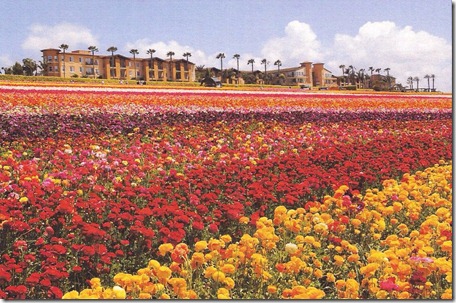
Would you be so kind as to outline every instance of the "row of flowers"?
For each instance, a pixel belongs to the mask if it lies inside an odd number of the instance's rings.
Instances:
[[[210,108],[201,106],[201,99],[217,104],[219,96],[157,94],[151,95],[48,93],[39,94],[18,90],[13,96],[6,92],[2,105],[10,119],[2,130],[5,134],[0,146],[0,237],[5,240],[0,242],[0,289],[10,286],[0,297],[11,298],[60,298],[64,292],[85,287],[88,279],[96,276],[105,284],[119,271],[131,271],[142,266],[154,255],[160,263],[167,260],[156,252],[160,244],[184,242],[191,245],[212,235],[228,234],[236,241],[257,224],[261,216],[272,216],[277,206],[311,209],[316,201],[321,201],[346,183],[356,194],[372,187],[381,187],[384,180],[437,163],[441,159],[452,159],[451,119],[446,119],[444,101],[431,100],[422,104],[437,105],[414,116],[404,116],[401,107],[390,111],[397,120],[388,120],[381,109],[372,118],[331,121],[315,121],[303,115],[301,119],[284,119],[291,113],[289,108],[271,110],[271,106],[251,112],[212,110],[210,118],[201,119]],[[171,112],[159,106],[147,113],[147,105],[156,98],[165,104],[185,99],[192,113]],[[324,104],[324,100],[302,97],[289,102]],[[272,103],[275,96],[254,95],[242,100],[250,103],[266,97]],[[374,101],[365,97],[351,100],[360,106]],[[413,223],[416,216],[414,212],[403,224]],[[249,224],[237,224],[241,218],[249,218]],[[292,113],[298,117],[302,111],[297,106]],[[95,115],[81,109],[84,103]],[[80,124],[66,124],[69,117]],[[136,114],[125,109],[142,108]],[[123,97],[128,104],[123,107],[120,103]],[[30,129],[24,137],[21,129]],[[113,130],[105,125],[117,125]]]
[[[405,174],[400,182],[388,179],[383,182],[384,190],[368,189],[365,195],[350,193],[348,186],[339,187],[333,196],[326,196],[322,203],[316,202],[308,208],[289,209],[279,205],[271,218],[261,217],[256,223],[256,230],[251,234],[244,234],[236,241],[229,235],[199,241],[189,246],[185,243],[160,245],[158,250],[164,261],[150,260],[147,265],[132,273],[117,273],[109,285],[103,286],[99,278],[91,278],[90,287],[81,291],[73,290],[64,294],[63,299],[129,299],[133,298],[186,299],[252,299],[452,299],[452,165],[443,163],[413,174]],[[238,224],[246,224],[250,218],[241,217]]]

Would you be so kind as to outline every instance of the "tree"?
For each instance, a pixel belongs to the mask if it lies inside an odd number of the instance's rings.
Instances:
[[[355,67],[352,65],[350,65],[349,68],[349,72],[350,80],[351,78],[350,84],[355,84]]]
[[[38,67],[41,71],[40,70],[40,75],[47,75],[47,73],[49,65],[43,57],[43,61],[39,61],[39,63]]]
[[[265,59],[262,59],[261,64],[264,64],[264,72],[265,70],[264,78],[264,82],[266,85],[267,73],[267,65],[269,62],[268,63],[267,59],[263,58]]]
[[[11,67],[12,74],[15,75],[23,75],[23,69],[22,65],[18,62],[14,62],[16,63]]]
[[[188,71],[188,67],[189,59],[187,59],[193,55],[189,52],[185,52],[183,55],[185,58],[186,56],[186,67]],[[190,76],[188,76],[188,81],[190,81]]]
[[[364,71],[365,73],[365,69],[363,68],[359,70],[357,74],[359,80],[361,80],[363,84],[363,89],[365,85],[364,81],[365,79]]]
[[[372,77],[374,70],[374,69],[372,66],[368,68],[368,71],[370,71],[370,82],[369,80],[370,84],[370,88],[372,88]]]
[[[220,59],[221,66],[221,70],[220,68],[222,75],[223,73],[223,59],[225,58],[225,54],[224,53],[220,53],[215,57],[218,59]]]
[[[29,58],[26,58],[22,60],[23,62],[23,67],[22,65],[23,71],[24,71],[26,76],[33,76],[33,73],[36,72],[37,68],[37,64],[36,63],[33,59]]]
[[[94,78],[96,77],[95,74],[95,64],[94,53],[97,52],[98,52],[98,48],[95,46],[90,46],[87,48],[91,51],[92,55],[92,62],[93,74]]]
[[[145,52],[148,54],[150,54],[150,59],[149,68],[152,69],[153,67],[153,54],[157,51],[154,49],[149,49]],[[152,77],[153,79],[153,76]]]
[[[378,68],[374,70],[378,73],[376,74],[380,74],[381,70],[381,68]]]
[[[386,71],[387,75],[388,88],[390,91],[391,87],[390,78],[389,74],[390,68],[388,67],[383,70]]]
[[[66,76],[65,60],[65,56],[66,50],[70,47],[66,44],[62,44],[58,47],[62,50],[63,50],[63,63],[64,75],[64,79]]]
[[[251,64],[252,68],[252,75],[254,71],[254,66],[255,60],[253,59],[249,59],[247,64]]]
[[[117,51],[117,47],[113,46],[112,46],[107,49],[108,52],[111,52],[111,59],[110,66],[111,68],[115,67],[114,54],[115,51]],[[114,70],[111,69],[110,73],[112,77],[116,77],[116,72],[115,68]]]
[[[239,54],[235,54],[233,57],[235,60],[236,58],[237,64],[237,78],[239,78],[239,62],[240,56]]]
[[[137,54],[139,54],[139,51],[136,49],[131,49],[129,53],[131,53],[133,55],[134,67],[135,74],[133,75],[135,75],[134,79],[138,78],[137,77],[136,62],[136,60],[135,59]]]
[[[280,60],[276,60],[274,63],[274,65],[276,65],[278,70],[278,74],[280,74],[280,66],[282,66],[282,62]]]
[[[342,72],[342,77],[344,81],[345,84],[345,64],[344,66],[343,64],[338,67],[341,68]]]
[[[413,84],[414,78],[411,76],[407,78],[407,83],[409,83],[410,87],[410,89],[414,90],[413,89]]]
[[[418,93],[419,89],[419,79],[420,81],[419,77],[416,76],[416,78],[415,76],[413,80],[417,82],[417,86],[416,90]]]
[[[172,71],[173,64],[172,57],[176,54],[172,51],[169,51],[167,54],[168,57],[170,57],[170,61],[171,69]]]
[[[432,90],[434,91],[435,90],[434,85],[434,83],[435,75],[433,74],[432,73],[430,77],[432,78]]]
[[[430,92],[430,80],[431,76],[427,74],[423,77],[426,79],[427,79],[428,88],[428,92]]]

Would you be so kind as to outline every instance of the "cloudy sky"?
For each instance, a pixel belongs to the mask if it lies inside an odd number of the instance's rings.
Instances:
[[[341,75],[339,65],[353,65],[356,69],[379,68],[390,68],[390,74],[405,86],[409,76],[420,77],[420,87],[426,87],[425,74],[435,74],[435,88],[444,91],[452,91],[452,1],[448,0],[254,0],[62,0],[1,0],[0,53],[0,66],[10,66],[26,57],[40,60],[42,48],[57,48],[61,43],[69,44],[69,50],[86,49],[90,45],[96,45],[102,54],[110,54],[106,50],[111,46],[116,46],[120,54],[128,55],[130,49],[135,48],[139,50],[139,57],[148,57],[146,50],[150,48],[156,49],[155,56],[166,58],[167,51],[175,51],[175,58],[182,58],[183,53],[188,52],[192,54],[190,61],[206,67],[220,66],[220,61],[215,58],[218,53],[225,52],[224,67],[237,67],[232,55],[241,54],[240,69],[251,69],[247,62],[250,58],[255,60],[255,69],[264,69],[260,62],[265,57],[269,62],[268,69],[275,69],[273,62],[280,58],[284,67],[293,67],[304,61],[321,62],[336,75]]]

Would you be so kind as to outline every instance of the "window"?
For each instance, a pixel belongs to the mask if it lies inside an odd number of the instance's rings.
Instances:
[[[58,72],[58,66],[54,66],[54,71],[57,72]]]
[[[51,62],[52,62],[52,56],[48,56],[48,61]]]
[[[48,71],[50,72],[54,71],[53,70],[52,66],[49,66]]]
[[[73,56],[70,56],[69,58],[69,62],[73,62],[74,61],[73,58],[74,60]]]
[[[97,69],[95,69],[95,73],[98,74],[99,74],[99,70]]]
[[[74,72],[74,67],[72,66],[70,66],[70,72]]]
[[[79,67],[80,74],[81,73],[83,73],[83,67]]]
[[[79,62],[82,63],[83,59],[82,57],[79,57]]]
[[[58,62],[56,61],[58,61],[58,56],[54,56],[54,61]]]
[[[136,67],[139,68],[139,63],[136,63]]]

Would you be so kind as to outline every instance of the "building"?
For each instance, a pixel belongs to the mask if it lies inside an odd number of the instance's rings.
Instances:
[[[88,50],[77,50],[63,53],[60,49],[49,48],[41,50],[43,54],[43,62],[47,65],[47,69],[44,75],[48,76],[63,77],[67,78],[74,77],[92,77],[106,79],[111,79],[128,80],[133,79],[149,81],[182,81],[191,82],[195,81],[195,64],[184,59],[170,60],[165,60],[157,57],[153,58],[133,58],[124,56],[119,54],[111,55],[103,55],[93,54]]]
[[[277,84],[291,86],[296,86],[305,87],[310,89],[314,88],[323,88],[337,87],[337,78],[328,70],[324,67],[324,63],[314,63],[306,61],[301,63],[299,67],[283,68],[279,68],[281,69],[267,71],[268,76],[266,82],[273,84]],[[254,75],[259,79],[259,75],[264,73],[260,71],[254,71]],[[244,72],[244,74],[252,74],[252,72]]]

